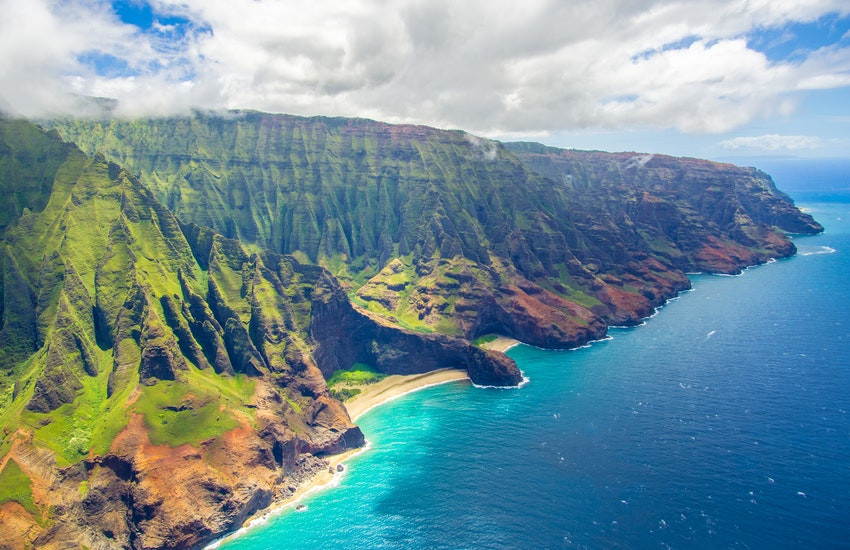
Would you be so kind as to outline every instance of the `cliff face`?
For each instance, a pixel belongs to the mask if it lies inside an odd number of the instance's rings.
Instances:
[[[611,153],[562,150],[531,143],[506,144],[530,170],[560,183],[568,200],[593,214],[578,223],[579,230],[585,231],[602,218],[617,220],[610,238],[615,241],[635,241],[634,233],[649,246],[648,251],[666,263],[683,270],[733,273],[745,266],[763,262],[770,257],[783,257],[795,253],[794,245],[777,231],[795,233],[817,233],[824,229],[808,215],[799,211],[788,196],[778,190],[769,176],[753,168],[745,168],[698,159],[629,153]],[[606,265],[605,269],[616,270],[616,266]]]
[[[687,271],[734,273],[744,267],[795,253],[784,232],[818,232],[821,226],[793,206],[766,175],[755,170],[697,160],[648,155],[566,151],[535,144],[500,144],[458,132],[414,126],[396,126],[359,119],[305,118],[238,111],[227,115],[131,121],[62,121],[52,123],[60,133],[90,153],[100,152],[133,170],[183,220],[213,227],[226,234],[324,266],[341,279],[356,305],[402,327],[471,338],[494,331],[545,347],[571,347],[604,335],[608,324],[633,324],[688,285]]]
[[[268,251],[251,253],[239,242],[192,224],[182,224],[131,174],[100,156],[91,157],[22,121],[0,120],[0,202],[13,205],[2,227],[0,361],[0,527],[11,545],[61,546],[66,540],[90,547],[193,547],[235,528],[251,513],[292,492],[299,482],[325,466],[321,456],[363,445],[363,436],[340,403],[330,397],[323,374],[365,358],[386,372],[407,372],[435,365],[467,367],[473,379],[496,384],[515,384],[520,378],[514,363],[502,355],[486,354],[463,340],[415,333],[380,323],[356,312],[332,275],[320,267]],[[336,312],[361,336],[371,335],[381,344],[371,356],[357,339],[341,346],[333,332]],[[8,470],[18,475],[11,498],[2,483],[13,484]]]

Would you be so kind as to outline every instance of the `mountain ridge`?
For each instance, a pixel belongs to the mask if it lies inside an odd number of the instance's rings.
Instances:
[[[665,299],[688,286],[687,271],[737,272],[743,267],[794,253],[794,247],[776,227],[805,233],[822,230],[812,219],[798,212],[765,173],[707,161],[631,153],[580,152],[528,145],[502,144],[461,132],[360,120],[238,112],[224,117],[200,114],[182,119],[163,119],[55,122],[51,126],[90,153],[100,152],[124,164],[148,183],[179,217],[262,246],[325,266],[343,281],[357,304],[410,328],[448,333],[472,339],[490,330],[546,347],[573,347],[604,334],[604,324],[634,324]],[[552,323],[570,330],[551,330]],[[470,304],[481,310],[474,317]]]

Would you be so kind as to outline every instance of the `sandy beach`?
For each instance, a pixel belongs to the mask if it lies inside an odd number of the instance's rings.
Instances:
[[[328,464],[327,468],[323,469],[308,481],[299,485],[294,493],[288,498],[273,502],[269,507],[259,511],[246,520],[241,528],[214,541],[205,546],[204,550],[216,549],[221,545],[237,538],[246,531],[263,524],[273,517],[278,515],[289,509],[296,508],[305,497],[313,493],[338,485],[345,471],[337,471],[337,465],[341,464],[352,457],[366,450],[368,445],[362,448],[355,449],[336,455],[324,457]]]
[[[503,352],[503,353],[507,351],[511,348],[521,343],[520,341],[512,338],[502,336],[498,336],[496,339],[491,341],[480,344],[480,348],[491,350]]]
[[[461,380],[468,380],[468,376],[465,370],[445,368],[426,373],[411,375],[391,375],[374,384],[362,386],[356,386],[362,391],[344,403],[353,422],[355,421],[367,411],[379,405],[408,393],[431,386]]]
[[[467,372],[461,369],[444,368],[422,374],[406,375],[390,375],[374,384],[350,386],[361,390],[359,394],[343,402],[353,422],[369,410],[407,394],[424,388],[456,381],[469,380]],[[338,484],[346,470],[337,471],[337,466],[369,448],[367,443],[366,447],[331,456],[324,457],[328,463],[328,468],[322,470],[309,481],[300,485],[290,498],[274,503],[270,508],[263,510],[246,522],[243,528],[205,547],[216,548],[223,542],[239,536],[240,532],[267,521],[270,517],[278,514],[287,509],[296,507],[304,497]],[[493,340],[479,345],[484,349],[504,352],[521,343],[516,339],[500,336]]]

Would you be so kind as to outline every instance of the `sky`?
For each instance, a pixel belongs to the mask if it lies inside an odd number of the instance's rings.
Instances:
[[[846,0],[523,0],[119,0],[0,0],[0,109],[28,117],[94,113],[89,97],[112,98],[115,114],[122,117],[182,115],[194,110],[252,109],[301,115],[352,116],[462,130],[500,140],[534,140],[558,147],[654,152],[711,158],[762,156],[850,157],[850,3]]]

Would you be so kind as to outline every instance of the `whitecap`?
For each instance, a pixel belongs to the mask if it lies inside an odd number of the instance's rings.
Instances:
[[[517,385],[513,386],[506,386],[484,385],[480,385],[473,382],[472,385],[473,387],[481,389],[489,389],[510,390],[519,389],[525,386],[530,382],[530,378],[521,370],[522,379]]]
[[[823,245],[824,246],[810,247],[798,247],[798,254],[802,256],[820,255],[827,254],[831,254],[837,251],[835,248],[829,246]]]
[[[592,340],[583,345],[571,349],[581,349],[590,348],[594,343],[607,341],[612,340],[613,340],[613,336],[607,335],[599,339],[593,340]]]
[[[630,329],[647,325],[646,321],[642,321],[638,324],[632,325],[612,325],[608,328],[612,329],[616,329],[623,330]]]

